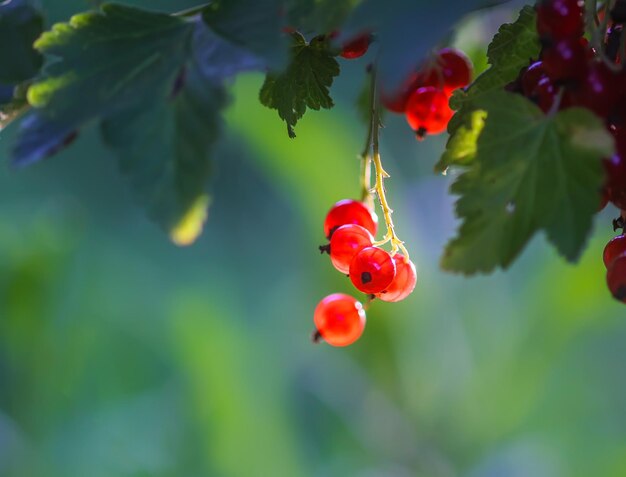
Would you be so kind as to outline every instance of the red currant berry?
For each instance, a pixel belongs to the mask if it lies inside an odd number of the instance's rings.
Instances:
[[[607,271],[607,284],[614,298],[625,303],[626,303],[626,256],[622,255],[613,260]]]
[[[361,202],[349,199],[345,199],[338,202],[331,208],[326,217],[324,224],[324,233],[326,237],[330,239],[334,230],[343,225],[350,224],[354,224],[362,226],[375,236],[377,232],[378,218],[376,214]]]
[[[355,255],[351,263],[349,272],[351,281],[358,290],[368,294],[374,294],[384,291],[391,283],[396,273],[396,266],[390,254],[381,248],[371,246],[364,248]]]
[[[472,70],[472,64],[469,58],[460,50],[453,48],[444,48],[438,52],[435,58],[435,64],[423,73],[424,77],[422,83],[425,86],[433,86],[443,90],[447,93],[451,93],[453,90],[467,86],[471,82]]]
[[[626,130],[619,128],[615,132],[616,151],[614,155],[603,160],[603,164],[605,172],[605,191],[610,201],[615,205],[621,209],[626,209]]]
[[[551,81],[549,77],[543,77],[539,82],[530,98],[534,101],[544,113],[549,111],[553,104],[556,96],[556,89]]]
[[[406,260],[404,256],[400,254],[396,254],[392,258],[396,266],[396,274],[390,285],[382,292],[376,294],[376,297],[386,302],[397,302],[406,298],[415,288],[417,280],[415,265],[410,260]]]
[[[573,106],[578,106],[586,108],[590,110],[600,117],[607,117],[614,107],[618,97],[618,86],[617,77],[603,62],[592,62],[589,66],[586,73],[571,91],[571,98]]]
[[[615,259],[621,255],[626,253],[626,235],[621,234],[615,237],[610,240],[605,247],[603,253],[603,259],[605,267],[610,267],[612,263]]]
[[[582,36],[584,27],[583,18],[584,1],[580,0],[540,0],[537,5],[537,30],[541,38],[548,38],[556,40]]]
[[[362,334],[366,323],[366,314],[361,303],[351,296],[339,293],[335,293],[328,296],[321,300],[314,312],[314,321],[317,332],[327,343],[333,346],[346,346],[351,344],[357,340]]]
[[[357,253],[364,248],[371,246],[374,240],[370,232],[363,227],[353,224],[347,224],[336,229],[331,238],[330,243],[330,256],[333,266],[342,273],[349,274],[350,265],[352,260]]]
[[[522,91],[525,96],[530,97],[534,94],[535,90],[542,79],[547,77],[542,61],[536,61],[527,68],[522,75],[521,79],[521,83]]]
[[[598,212],[603,210],[608,204],[609,200],[609,197],[607,192],[606,189],[602,189],[601,194],[601,198],[598,210]]]
[[[389,93],[381,88],[380,99],[385,108],[393,112],[400,113],[405,113],[408,100],[412,93],[421,86],[423,79],[422,75],[414,71],[407,80],[393,93]]]
[[[409,97],[405,114],[407,121],[416,133],[418,139],[422,139],[426,134],[438,134],[445,131],[448,123],[454,113],[448,104],[449,98],[443,91],[431,86],[419,88]]]
[[[584,77],[587,70],[587,62],[590,51],[588,47],[588,42],[583,38],[568,38],[559,41],[543,50],[542,57],[542,62],[547,74],[554,83],[565,82]]]
[[[626,209],[626,162],[623,155],[618,152],[609,158],[603,160],[603,164],[606,176],[606,182],[605,189],[610,201],[615,205],[621,209]]]
[[[346,59],[355,59],[360,57],[364,55],[367,51],[371,42],[372,37],[370,33],[366,33],[358,36],[344,44],[341,52],[340,56]]]

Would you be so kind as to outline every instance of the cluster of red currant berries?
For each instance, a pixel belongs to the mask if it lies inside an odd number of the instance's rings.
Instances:
[[[374,239],[378,228],[378,219],[375,213],[363,202],[348,199],[337,202],[329,211],[324,222],[324,233],[330,243],[320,247],[320,251],[329,253],[332,265],[343,274],[347,274],[355,287],[360,291],[369,295],[370,300],[376,298],[388,302],[398,302],[407,297],[415,288],[417,277],[414,264],[400,253],[392,254],[377,246]],[[325,297],[317,306],[314,313],[314,321],[316,328],[314,337],[316,341],[321,339],[334,346],[346,346],[357,340],[364,330],[366,319],[364,307],[359,301],[348,295],[336,293]]]
[[[582,0],[544,0],[537,3],[537,28],[543,46],[540,58],[521,71],[517,80],[509,86],[510,90],[519,92],[532,100],[545,112],[573,107],[582,107],[591,111],[604,120],[608,131],[614,136],[617,154],[603,160],[606,178],[601,201],[601,209],[610,201],[622,210],[626,208],[626,72],[621,68],[612,68],[606,62],[607,58],[616,65],[620,65],[619,46],[623,24],[613,23],[609,26],[603,46],[602,56],[592,48],[584,37],[584,4]]]
[[[588,109],[603,120],[607,129],[614,137],[616,152],[612,157],[604,159],[605,183],[599,199],[601,211],[609,201],[622,210],[626,209],[626,71],[621,67],[620,46],[622,42],[622,31],[626,18],[622,13],[609,12],[610,22],[600,51],[595,50],[584,37],[584,24],[585,8],[583,0],[541,0],[536,4],[537,18],[536,27],[542,43],[540,58],[521,70],[519,77],[507,89],[520,93],[532,100],[546,113],[573,107],[582,107]],[[626,259],[621,256],[625,251],[623,234],[610,241],[604,250],[604,262],[608,269],[607,278],[609,289],[618,300],[626,301]]]
[[[438,134],[445,131],[453,113],[448,103],[452,92],[456,89],[466,87],[470,83],[472,75],[472,66],[471,62],[464,53],[457,49],[451,48],[443,48],[427,61],[405,81],[399,90],[392,93],[381,91],[381,102],[389,110],[396,113],[405,114],[408,123],[415,132],[418,139],[423,139],[426,134]]]
[[[444,48],[438,52],[405,80],[399,90],[392,93],[381,92],[380,97],[382,103],[388,110],[396,113],[405,114],[408,123],[415,132],[418,139],[422,139],[428,134],[439,134],[445,131],[449,121],[454,113],[448,104],[451,94],[455,89],[466,87],[471,81],[473,67],[470,60],[463,52],[454,48]],[[372,40],[372,34],[366,33],[356,37],[342,45],[340,56],[347,59],[355,59],[364,55],[367,51]],[[328,36],[333,39],[337,34],[333,32]]]
[[[607,121],[607,125],[611,130],[615,118],[616,107],[624,94],[621,90],[622,75],[615,72],[602,60],[583,36],[584,30],[584,2],[580,0],[542,0],[537,3],[537,28],[542,44],[540,58],[521,70],[519,77],[508,89],[519,92],[533,101],[545,112],[564,109],[575,106],[587,108]],[[613,61],[619,61],[616,56]]]

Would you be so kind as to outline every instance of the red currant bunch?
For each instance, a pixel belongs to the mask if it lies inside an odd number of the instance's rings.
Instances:
[[[329,253],[332,265],[343,274],[347,274],[356,289],[369,295],[369,300],[377,298],[387,302],[401,301],[409,295],[415,287],[417,279],[415,266],[408,258],[399,253],[392,254],[376,245],[374,238],[377,231],[377,216],[365,203],[347,199],[338,202],[330,209],[324,222],[324,233],[330,242],[320,247],[320,251]],[[361,336],[365,325],[365,311],[363,305],[352,297],[342,294],[332,294],[323,299],[318,305],[314,314],[316,330],[314,337],[315,341],[323,340],[334,346],[345,346],[354,342]]]
[[[600,47],[592,48],[584,35],[585,4],[583,0],[538,0],[536,7],[536,28],[541,40],[542,48],[539,58],[533,60],[527,68],[522,69],[517,79],[506,88],[511,91],[520,93],[536,103],[544,113],[549,114],[571,107],[580,107],[588,109],[604,121],[607,129],[613,136],[616,148],[615,154],[603,160],[605,175],[604,187],[598,194],[599,211],[610,201],[622,210],[621,217],[613,222],[623,229],[626,212],[626,75],[620,55],[625,17],[621,17],[611,10],[603,21],[609,25]],[[622,234],[609,242],[604,251],[604,262],[607,268],[607,283],[614,297],[626,303],[626,239]],[[606,12],[588,12],[593,14]]]
[[[415,132],[418,139],[422,139],[428,134],[438,134],[444,132],[453,113],[448,104],[452,92],[456,89],[464,87],[470,83],[472,75],[472,64],[465,54],[458,49],[450,48],[444,48],[438,52],[416,71],[411,74],[398,90],[392,93],[381,91],[381,102],[389,111],[405,114],[408,123]]]

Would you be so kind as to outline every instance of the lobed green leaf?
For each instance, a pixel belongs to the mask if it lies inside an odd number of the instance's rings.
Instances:
[[[566,259],[573,261],[577,259],[589,234],[592,217],[598,208],[603,180],[602,158],[613,153],[613,141],[601,121],[589,111],[581,109],[568,109],[548,117],[535,105],[520,95],[500,91],[483,94],[476,104],[487,117],[477,142],[473,160],[467,171],[460,175],[451,188],[452,192],[460,197],[456,205],[456,213],[463,221],[456,237],[447,246],[441,263],[444,269],[469,274],[492,271],[496,267],[506,268],[516,257],[536,231],[544,230],[549,239]]]
[[[291,60],[286,70],[281,73],[268,73],[260,92],[260,100],[262,104],[272,109],[276,109],[281,119],[286,122],[288,133],[291,138],[295,137],[294,127],[298,121],[304,114],[307,108],[316,110],[332,108],[334,104],[329,92],[334,79],[340,72],[339,65],[329,47],[328,42],[317,36],[308,44],[300,34],[292,34],[293,42],[291,49]]]
[[[263,68],[264,62],[213,34],[200,19],[189,20],[115,4],[105,4],[100,11],[75,15],[68,23],[56,25],[36,42],[36,47],[48,57],[42,76],[28,89],[28,100],[36,109],[27,115],[21,123],[17,142],[13,150],[14,162],[19,165],[29,164],[55,153],[74,139],[79,129],[89,121],[100,121],[104,140],[119,156],[122,170],[128,175],[138,197],[149,213],[170,235],[175,243],[190,244],[201,231],[209,201],[206,190],[211,171],[210,151],[220,132],[220,113],[226,102],[223,80],[243,70]]]

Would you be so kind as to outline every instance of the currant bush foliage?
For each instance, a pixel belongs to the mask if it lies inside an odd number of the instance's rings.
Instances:
[[[0,45],[11,45],[0,49],[0,130],[14,118],[27,104],[25,96],[26,88],[18,86],[37,74],[43,62],[43,56],[31,47],[42,32],[44,24],[42,15],[27,0],[15,0],[5,5],[0,5]]]
[[[17,139],[12,149],[13,163],[22,166],[47,158],[70,144],[86,124],[99,124],[104,144],[119,158],[120,167],[150,216],[179,244],[189,244],[200,234],[208,205],[207,185],[212,173],[212,151],[223,129],[221,113],[228,104],[228,81],[243,71],[257,71],[266,75],[258,97],[264,105],[275,110],[287,127],[288,136],[295,137],[295,126],[307,111],[333,108],[332,85],[341,69],[336,57],[342,42],[357,34],[373,32],[377,39],[363,65],[375,60],[383,88],[397,84],[424,59],[428,52],[445,38],[464,14],[485,5],[486,1],[368,0],[216,0],[204,7],[172,14],[153,12],[117,4],[105,4],[95,11],[79,14],[43,33],[43,16],[26,0],[0,3],[0,42],[16,47],[0,51],[0,129],[17,117]],[[594,115],[576,109],[545,115],[527,99],[503,91],[540,51],[533,8],[527,5],[514,23],[503,25],[488,47],[489,68],[464,91],[457,91],[450,102],[456,113],[449,125],[450,138],[436,170],[461,169],[451,191],[460,197],[455,208],[462,222],[457,235],[447,246],[442,260],[443,268],[469,274],[509,266],[536,231],[543,231],[566,259],[576,260],[588,235],[602,180],[601,158],[611,154],[614,145]],[[341,33],[332,41],[328,34],[337,29]]]
[[[443,268],[468,273],[492,271],[496,266],[507,267],[536,231],[545,230],[549,239],[568,260],[578,258],[591,227],[591,220],[599,205],[599,194],[603,181],[603,172],[600,158],[612,154],[612,140],[599,119],[590,112],[582,109],[569,109],[550,116],[543,113],[537,106],[519,95],[501,91],[485,95],[476,103],[486,115],[484,127],[478,136],[475,158],[467,170],[456,180],[451,189],[453,193],[461,196],[456,205],[457,214],[463,221],[457,237],[447,245],[442,261]]]
[[[292,34],[291,59],[286,71],[276,74],[272,73],[268,74],[260,92],[260,102],[270,108],[277,110],[280,117],[286,122],[289,137],[296,138],[294,127],[299,119],[303,116],[307,108],[317,110],[321,108],[330,109],[334,106],[329,90],[335,76],[339,74],[340,68],[329,47],[329,42],[321,37],[315,37],[308,44],[303,36],[298,33]]]

